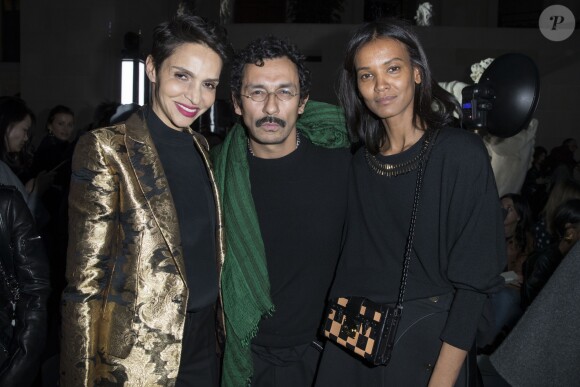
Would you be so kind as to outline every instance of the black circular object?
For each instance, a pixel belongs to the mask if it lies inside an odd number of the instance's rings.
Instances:
[[[496,58],[484,72],[478,82],[479,86],[490,90],[493,96],[491,109],[487,113],[486,131],[495,136],[504,138],[513,136],[527,127],[538,104],[540,85],[538,69],[532,59],[525,55],[516,53],[508,53]]]

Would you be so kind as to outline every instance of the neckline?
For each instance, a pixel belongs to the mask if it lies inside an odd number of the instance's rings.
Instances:
[[[429,154],[438,131],[439,130],[427,130],[423,136],[414,144],[409,148],[397,154],[385,156],[381,154],[373,155],[365,148],[365,158],[370,169],[377,174],[382,176],[393,177],[408,173],[417,169],[420,163],[424,162],[427,158]]]

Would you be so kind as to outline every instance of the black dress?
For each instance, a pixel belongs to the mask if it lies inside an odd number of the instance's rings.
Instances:
[[[419,386],[427,384],[443,341],[461,349],[470,350],[474,342],[477,327],[487,295],[503,282],[500,275],[506,260],[506,252],[499,198],[488,156],[480,138],[464,130],[447,128],[441,130],[434,144],[427,163],[418,211],[416,229],[403,312],[391,363],[385,367],[369,367],[362,361],[331,343],[327,343],[320,366],[317,386]],[[391,177],[378,175],[367,162],[363,148],[354,156],[349,191],[348,227],[344,247],[330,296],[364,296],[378,302],[396,303],[399,289],[405,245],[409,227],[417,170]],[[424,139],[405,151],[391,156],[376,156],[380,162],[401,165],[413,160],[419,152]]]

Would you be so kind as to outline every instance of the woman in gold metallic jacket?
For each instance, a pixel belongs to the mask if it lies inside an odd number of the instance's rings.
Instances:
[[[152,54],[146,59],[147,74],[154,87],[151,106],[145,106],[120,125],[93,130],[81,137],[75,150],[69,200],[69,239],[67,269],[67,287],[63,294],[63,340],[61,354],[61,385],[66,386],[103,386],[108,385],[143,386],[216,386],[219,361],[216,351],[216,337],[223,334],[219,281],[224,257],[221,212],[214,176],[210,166],[205,138],[190,129],[190,125],[213,104],[221,69],[231,50],[222,29],[197,17],[179,16],[171,21],[160,25],[154,30]]]

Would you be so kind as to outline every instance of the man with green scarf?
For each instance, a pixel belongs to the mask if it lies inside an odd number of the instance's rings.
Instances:
[[[226,255],[222,277],[222,287],[226,324],[226,339],[222,377],[222,387],[257,386],[309,386],[313,383],[322,346],[317,339],[326,299],[340,252],[346,210],[347,178],[350,161],[349,144],[342,112],[335,106],[309,100],[310,74],[304,63],[304,56],[289,42],[272,37],[256,39],[238,53],[231,66],[232,97],[236,113],[241,116],[241,123],[235,125],[213,156],[217,184],[222,194],[226,244]]]

